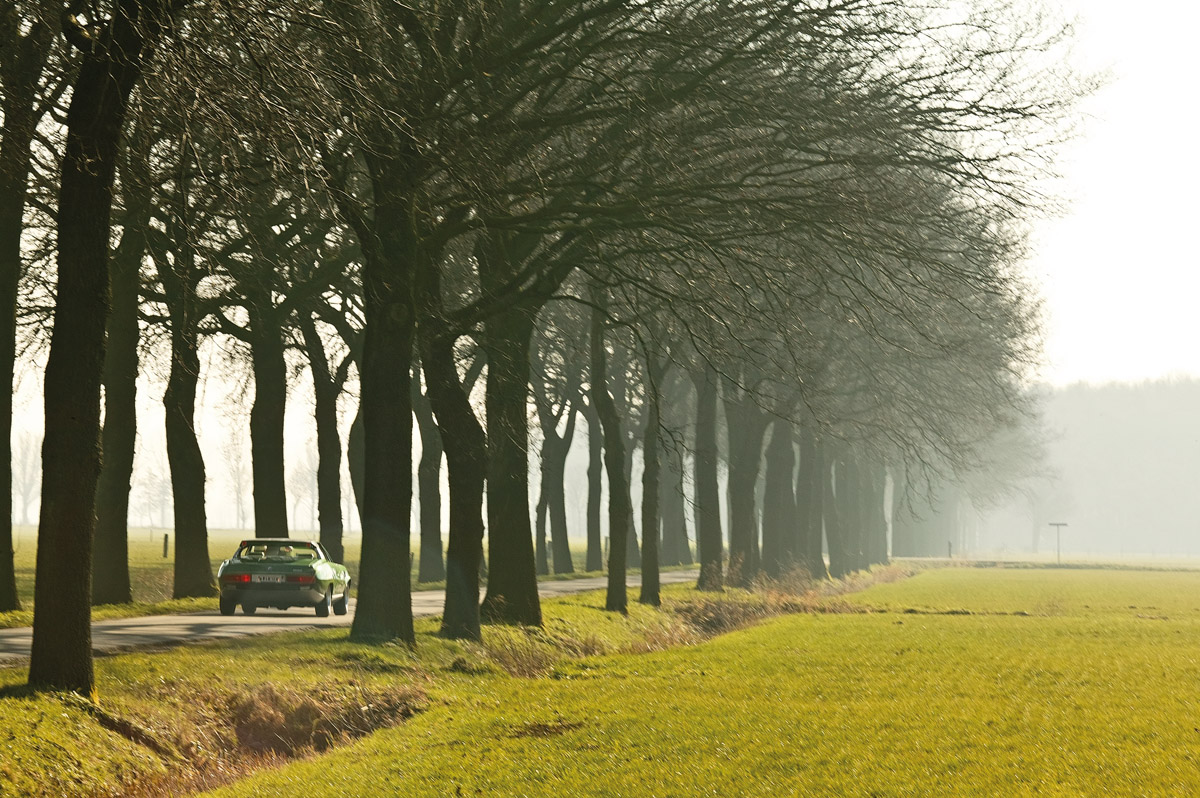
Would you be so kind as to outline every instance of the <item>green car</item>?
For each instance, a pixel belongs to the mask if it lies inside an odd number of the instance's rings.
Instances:
[[[240,603],[244,614],[251,615],[260,607],[283,609],[298,606],[315,608],[317,617],[327,617],[331,610],[339,616],[347,613],[351,579],[345,566],[332,561],[319,542],[284,538],[243,539],[233,557],[223,562],[217,573],[221,590],[219,604],[221,615],[232,615]]]

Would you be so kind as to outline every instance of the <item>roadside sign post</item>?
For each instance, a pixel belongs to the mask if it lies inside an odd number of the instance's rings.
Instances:
[[[1057,564],[1061,564],[1061,528],[1069,525],[1064,522],[1051,522],[1048,524],[1056,529],[1056,550]]]

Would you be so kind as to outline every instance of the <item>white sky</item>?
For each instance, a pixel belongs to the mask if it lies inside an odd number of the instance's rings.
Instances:
[[[1111,82],[1083,105],[1089,117],[1078,140],[1067,149],[1062,167],[1070,206],[1065,216],[1040,225],[1029,270],[1042,287],[1047,309],[1047,367],[1043,376],[1052,382],[1135,380],[1173,375],[1200,375],[1198,228],[1200,164],[1195,148],[1200,122],[1195,33],[1200,22],[1200,5],[1184,0],[1152,0],[1137,4],[1116,0],[1058,0],[1067,15],[1078,17],[1077,50],[1083,66],[1111,70]]]

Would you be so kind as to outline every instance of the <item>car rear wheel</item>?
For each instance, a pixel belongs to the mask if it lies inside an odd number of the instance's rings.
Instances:
[[[227,616],[233,615],[237,606],[236,598],[221,596],[219,600],[219,609],[221,614]]]
[[[322,600],[316,604],[315,609],[317,617],[328,617],[330,613],[331,605],[332,586],[328,586],[325,594]]]
[[[332,601],[332,608],[335,614],[341,616],[347,614],[348,608],[349,584],[348,582],[340,597]]]
[[[257,609],[257,606],[251,603],[247,602],[243,602],[242,606],[242,610],[245,615],[254,615]]]

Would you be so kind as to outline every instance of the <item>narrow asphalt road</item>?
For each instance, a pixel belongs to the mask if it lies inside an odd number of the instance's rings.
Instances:
[[[352,622],[354,606],[352,601],[348,615],[317,619],[311,610],[294,609],[286,611],[260,609],[253,617],[244,615],[222,616],[215,611],[190,614],[155,616],[99,621],[92,624],[93,654],[101,655],[139,648],[168,646],[191,642],[297,630],[348,626]],[[33,631],[29,627],[0,629],[0,666],[16,665],[29,658]],[[542,597],[552,597],[605,588],[606,577],[539,582],[539,592]],[[414,615],[419,618],[440,614],[444,603],[444,591],[417,591],[412,594]],[[697,578],[697,571],[664,571],[660,577],[664,584],[692,581]],[[629,586],[640,586],[640,576],[630,575]]]

